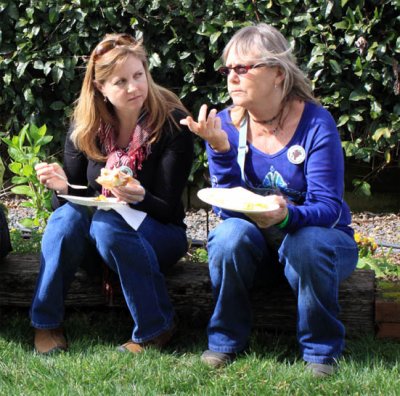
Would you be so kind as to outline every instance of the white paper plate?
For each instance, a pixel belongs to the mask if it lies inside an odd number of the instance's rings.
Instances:
[[[279,205],[275,203],[271,203],[271,197],[265,196],[265,197],[254,193],[241,187],[237,187],[233,188],[205,188],[198,191],[197,196],[203,201],[213,206],[228,210],[244,213],[260,213],[268,211],[272,211],[278,209]]]
[[[126,203],[125,202],[117,201],[117,198],[113,197],[108,197],[104,200],[98,200],[97,201],[95,197],[83,197],[71,195],[58,195],[58,196],[67,200],[70,202],[85,206],[95,206],[101,208],[110,208],[126,205]]]

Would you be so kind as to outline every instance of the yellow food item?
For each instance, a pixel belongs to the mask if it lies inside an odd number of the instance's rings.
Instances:
[[[95,198],[95,201],[105,201],[108,199],[103,195],[101,194]]]
[[[244,203],[243,208],[245,210],[251,211],[256,210],[267,210],[269,206],[267,204],[261,203]]]
[[[100,185],[109,190],[115,187],[124,186],[129,182],[134,181],[133,177],[122,172],[117,168],[112,169],[102,168],[100,176],[96,180]]]

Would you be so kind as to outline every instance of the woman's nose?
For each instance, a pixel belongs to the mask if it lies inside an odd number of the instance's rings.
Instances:
[[[228,75],[228,82],[233,82],[235,83],[239,81],[239,75],[235,72],[236,71],[232,69],[232,71],[231,69]]]
[[[127,87],[127,91],[129,92],[133,92],[136,88],[136,84],[132,81],[128,83]]]

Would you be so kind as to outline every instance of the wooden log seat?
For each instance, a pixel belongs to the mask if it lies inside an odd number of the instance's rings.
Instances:
[[[181,320],[198,325],[206,323],[213,309],[213,303],[207,263],[192,262],[184,257],[166,276],[166,280],[171,299]],[[341,285],[339,299],[342,310],[341,317],[346,327],[347,335],[351,337],[367,334],[374,334],[375,284],[375,276],[373,271],[367,270],[357,270]],[[0,306],[29,307],[31,302],[39,270],[39,254],[10,254],[0,264]],[[295,333],[296,302],[289,285],[280,285],[280,287],[266,291],[257,289],[253,294],[253,302],[254,326],[268,330],[281,331],[291,333]],[[113,294],[108,296],[104,292],[103,282],[100,277],[94,278],[83,271],[79,271],[69,290],[66,301],[66,306],[83,307],[108,306],[126,306],[118,286],[113,288]]]

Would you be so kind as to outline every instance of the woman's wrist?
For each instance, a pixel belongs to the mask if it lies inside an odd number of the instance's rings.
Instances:
[[[221,152],[228,152],[230,149],[230,145],[228,140],[224,141],[226,142],[220,143],[214,143],[209,142],[209,145],[213,151],[220,153]]]
[[[287,213],[285,217],[280,223],[276,224],[276,226],[277,228],[281,229],[287,226],[287,225],[289,221],[289,211],[287,211]]]

